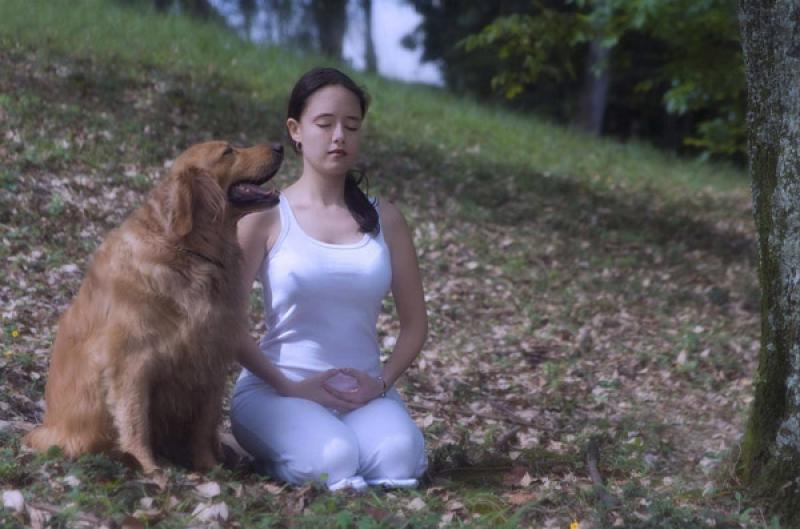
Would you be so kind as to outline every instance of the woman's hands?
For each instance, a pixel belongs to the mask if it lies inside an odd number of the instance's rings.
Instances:
[[[283,385],[281,393],[287,396],[308,399],[328,408],[343,412],[353,411],[384,393],[384,383],[361,370],[350,368],[342,368],[340,369],[331,369],[297,382],[288,382]]]
[[[335,370],[354,379],[357,385],[352,389],[344,391],[336,388],[328,380],[324,385],[325,389],[334,396],[339,399],[356,406],[353,409],[360,407],[379,396],[384,392],[384,383],[380,380],[371,376],[365,372],[354,368],[342,368]]]
[[[343,398],[343,396],[349,396],[361,390],[359,380],[359,388],[354,391],[339,391],[332,387],[327,381],[340,374],[341,369],[331,369],[297,382],[288,382],[283,389],[282,393],[287,396],[307,399],[316,402],[321,405],[335,410],[345,412],[355,410],[367,401],[361,403],[347,398]]]

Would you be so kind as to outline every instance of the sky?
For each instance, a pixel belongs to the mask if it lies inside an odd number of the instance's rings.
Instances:
[[[443,84],[439,68],[433,63],[420,63],[421,50],[408,50],[402,46],[401,40],[418,26],[421,18],[413,7],[403,0],[373,0],[373,37],[378,65],[378,72],[385,77],[411,82],[418,82],[439,85]],[[365,23],[359,0],[348,0],[348,26],[343,45],[343,56],[355,69],[363,69],[365,65],[364,51],[365,47],[364,39]],[[219,0],[210,0],[234,27],[241,27],[243,19],[238,10],[229,3]],[[250,36],[255,41],[269,40],[265,30],[267,13],[261,13],[256,18],[255,27]]]
[[[373,33],[379,72],[383,76],[395,79],[441,85],[442,81],[438,68],[432,63],[420,63],[421,50],[408,50],[401,45],[402,38],[416,28],[421,18],[412,6],[401,0],[373,0]],[[347,35],[345,37],[343,55],[355,68],[364,69],[364,42],[363,38],[364,24],[363,16],[360,12],[354,13],[357,2],[350,1],[348,8],[349,22]]]

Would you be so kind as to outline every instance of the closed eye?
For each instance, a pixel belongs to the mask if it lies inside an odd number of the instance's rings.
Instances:
[[[224,151],[222,154],[224,156],[230,155],[234,153],[234,149],[230,146],[228,146]]]

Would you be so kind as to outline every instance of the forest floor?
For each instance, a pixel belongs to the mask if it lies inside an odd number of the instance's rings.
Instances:
[[[418,143],[401,143],[384,128],[372,129],[363,156],[372,192],[398,204],[412,227],[423,273],[432,330],[424,350],[398,386],[426,437],[431,466],[419,489],[331,494],[318,486],[290,487],[247,471],[219,468],[204,476],[170,468],[168,488],[161,490],[135,470],[99,455],[70,462],[55,452],[38,456],[20,446],[21,435],[41,418],[48,359],[58,317],[76,293],[90,255],[108,231],[119,224],[163,173],[165,163],[192,142],[215,137],[248,143],[279,138],[282,107],[212,73],[185,74],[149,66],[131,70],[88,58],[10,46],[0,49],[0,161],[0,238],[2,329],[0,367],[0,489],[21,492],[25,503],[17,514],[10,505],[0,511],[1,527],[418,527],[656,528],[779,527],[738,485],[733,470],[750,400],[758,350],[759,300],[749,188],[744,180],[725,188],[674,189],[667,194],[617,181],[602,185],[494,162],[476,166],[474,145],[443,151]],[[379,338],[386,354],[398,330],[390,299],[379,319]],[[254,335],[262,333],[259,296],[254,289],[251,315]],[[590,475],[587,454],[593,454],[606,491],[602,493]],[[279,181],[287,182],[299,169],[296,157],[288,156]]]

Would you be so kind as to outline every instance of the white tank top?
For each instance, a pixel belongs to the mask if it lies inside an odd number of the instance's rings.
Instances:
[[[390,288],[392,273],[390,255],[381,230],[376,237],[366,233],[360,241],[350,244],[329,244],[313,238],[301,229],[286,198],[282,194],[279,203],[281,231],[278,239],[262,263],[259,274],[262,284],[267,332],[260,342],[261,351],[291,380],[299,380],[330,368],[349,367],[360,369],[376,377],[381,371],[376,331],[377,319],[382,302]],[[249,376],[248,370],[243,370],[241,377]]]

